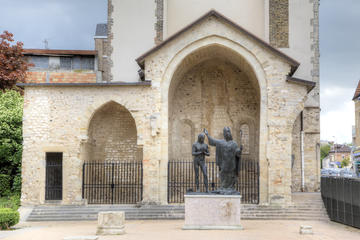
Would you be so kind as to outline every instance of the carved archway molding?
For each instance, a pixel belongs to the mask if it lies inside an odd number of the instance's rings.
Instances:
[[[215,46],[220,47],[231,54],[240,57],[245,60],[250,67],[258,82],[258,89],[260,97],[260,102],[259,149],[260,174],[261,176],[260,180],[265,183],[260,184],[260,195],[261,197],[260,202],[267,202],[268,190],[267,185],[264,181],[267,181],[268,169],[268,165],[266,156],[267,126],[267,84],[266,73],[262,65],[255,55],[243,46],[233,41],[223,37],[215,35],[212,35],[193,42],[189,44],[176,53],[174,57],[168,63],[161,80],[161,91],[162,107],[161,105],[162,113],[161,117],[162,119],[163,125],[161,133],[162,145],[162,159],[168,159],[168,151],[167,147],[169,143],[168,137],[168,108],[169,90],[175,73],[188,56],[201,49],[208,48],[210,49]]]

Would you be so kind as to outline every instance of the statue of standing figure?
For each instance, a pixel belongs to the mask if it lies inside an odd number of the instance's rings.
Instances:
[[[219,140],[211,137],[206,129],[203,130],[208,139],[210,146],[216,146],[216,163],[219,168],[220,176],[220,189],[214,192],[220,194],[239,194],[239,192],[235,190],[235,186],[237,179],[242,149],[242,146],[238,147],[237,143],[232,139],[231,131],[229,127],[224,127],[223,131],[224,139]]]
[[[203,174],[205,188],[207,193],[208,191],[208,181],[206,164],[205,160],[205,156],[210,156],[209,150],[208,149],[208,145],[204,143],[205,136],[203,132],[198,135],[198,141],[193,144],[192,147],[192,154],[194,157],[195,180],[196,188],[196,192],[199,192],[199,166]]]

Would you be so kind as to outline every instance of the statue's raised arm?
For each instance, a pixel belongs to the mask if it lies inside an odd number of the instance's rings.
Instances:
[[[209,145],[214,146],[215,146],[222,140],[219,140],[211,137],[211,135],[210,137],[208,132],[204,127],[204,132],[208,139],[209,143]]]

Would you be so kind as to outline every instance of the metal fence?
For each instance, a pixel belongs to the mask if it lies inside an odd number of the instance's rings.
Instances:
[[[83,176],[82,197],[87,200],[89,204],[132,204],[140,202],[142,199],[143,181],[143,167],[142,162],[118,162],[114,163],[83,163]]]
[[[62,177],[63,173],[62,168],[62,153],[53,152],[49,152],[47,153],[46,154],[46,172],[45,193],[45,200],[62,200]]]
[[[193,161],[187,160],[168,161],[168,203],[184,203],[184,194],[188,191],[195,191],[196,187],[195,182],[195,177]],[[242,159],[240,163],[240,169],[238,178],[238,182],[236,185],[236,189],[242,194],[242,203],[249,204],[259,204],[259,163],[249,159]],[[216,190],[219,186],[219,171],[215,162],[206,162],[207,168],[209,191]],[[199,168],[199,177],[200,191],[203,192],[205,191],[203,180],[203,175]]]
[[[333,177],[321,177],[321,193],[329,218],[334,221],[358,228],[360,228],[360,179],[353,178]]]

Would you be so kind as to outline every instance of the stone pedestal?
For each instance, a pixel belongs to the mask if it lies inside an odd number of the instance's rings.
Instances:
[[[96,235],[120,235],[125,234],[125,213],[120,211],[116,211],[118,212],[99,212],[98,215],[98,226]]]
[[[241,195],[213,195],[209,194],[207,195],[203,195],[185,195],[185,224],[183,227],[184,230],[212,230],[210,229],[219,230],[239,230],[243,229],[240,223],[241,215],[240,213],[241,209]]]

